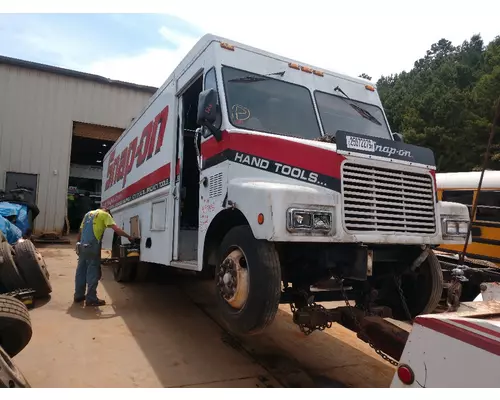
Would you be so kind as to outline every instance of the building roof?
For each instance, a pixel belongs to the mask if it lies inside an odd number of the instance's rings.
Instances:
[[[142,91],[153,94],[157,91],[156,87],[135,84],[107,78],[101,76],[68,69],[44,64],[8,57],[0,55],[0,65],[8,65],[23,68],[40,71],[61,75],[108,85]]]

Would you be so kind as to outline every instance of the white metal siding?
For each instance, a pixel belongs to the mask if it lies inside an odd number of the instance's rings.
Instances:
[[[37,202],[40,212],[35,225],[35,232],[61,232],[65,217],[73,120],[77,121],[125,129],[146,104],[152,94],[142,91],[117,87],[25,68],[4,65],[0,65],[0,188],[4,188],[6,171],[38,174],[38,185]]]

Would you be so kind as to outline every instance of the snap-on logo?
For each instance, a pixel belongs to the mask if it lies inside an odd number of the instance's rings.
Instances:
[[[163,142],[168,116],[169,108],[168,104],[153,120],[147,124],[143,130],[141,135],[134,138],[122,151],[118,156],[114,148],[110,154],[107,169],[107,178],[105,186],[105,191],[112,187],[118,182],[122,181],[122,188],[126,186],[127,177],[134,167],[139,167],[156,154],[160,152]]]
[[[375,153],[381,153],[385,156],[386,155],[389,157],[396,155],[401,156],[399,157],[413,158],[411,151],[404,149],[398,149],[391,146],[384,146],[377,144],[375,140],[368,139],[351,136],[346,136],[346,145],[348,149],[368,152]]]

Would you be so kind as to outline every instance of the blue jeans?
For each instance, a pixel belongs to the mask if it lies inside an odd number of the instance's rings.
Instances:
[[[75,278],[75,290],[74,299],[82,299],[85,297],[87,302],[90,303],[97,302],[97,288],[99,280],[101,277],[101,257],[99,244],[91,244],[88,248],[81,247]],[[87,289],[87,292],[85,296],[85,289]]]

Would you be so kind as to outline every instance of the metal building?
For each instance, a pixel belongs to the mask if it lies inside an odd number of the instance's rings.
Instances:
[[[0,56],[0,189],[8,190],[20,186],[32,187],[40,213],[35,222],[34,231],[35,235],[54,233],[60,236],[67,227],[67,201],[70,176],[75,177],[100,179],[102,158],[106,152],[106,143],[113,143],[140,112],[157,88],[111,80],[98,76],[36,63]],[[94,160],[89,163],[89,152],[95,152]],[[102,140],[102,148],[96,147],[97,140]]]

